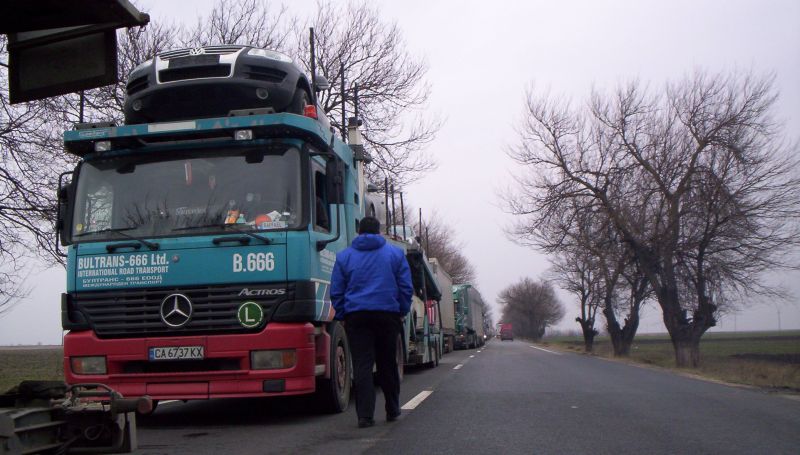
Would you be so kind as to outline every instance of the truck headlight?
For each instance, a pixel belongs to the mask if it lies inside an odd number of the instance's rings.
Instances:
[[[250,363],[251,369],[257,370],[270,369],[281,369],[292,368],[296,363],[296,350],[263,350],[261,351],[251,351],[250,358]]]
[[[72,373],[79,375],[103,375],[107,373],[106,362],[106,358],[103,356],[84,356],[80,357],[70,357]]]

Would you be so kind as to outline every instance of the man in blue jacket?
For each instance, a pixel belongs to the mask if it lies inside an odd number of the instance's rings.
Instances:
[[[396,344],[402,332],[403,323],[402,319],[409,311],[413,289],[409,266],[402,250],[389,244],[380,234],[380,223],[375,217],[364,217],[359,224],[359,236],[353,240],[352,246],[338,253],[332,274],[330,293],[337,320],[344,320],[353,359],[357,417],[359,428],[374,426],[375,393],[372,374],[373,364],[377,366],[377,380],[384,393],[387,421],[395,421],[400,415],[399,395],[400,385],[396,355]]]

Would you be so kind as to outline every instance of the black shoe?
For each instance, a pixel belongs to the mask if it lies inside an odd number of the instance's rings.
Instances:
[[[365,428],[374,426],[375,422],[374,419],[370,418],[359,418],[358,421],[358,428]]]
[[[397,421],[401,414],[399,411],[398,413],[394,414],[387,414],[386,422],[392,422]]]

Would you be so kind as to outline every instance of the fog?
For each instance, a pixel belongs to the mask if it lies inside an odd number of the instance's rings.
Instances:
[[[545,257],[508,239],[503,230],[513,221],[503,210],[499,193],[507,188],[513,164],[504,151],[516,141],[515,126],[522,115],[524,90],[532,84],[569,97],[576,103],[582,102],[592,87],[609,88],[620,82],[636,78],[657,88],[694,70],[723,71],[738,69],[775,74],[780,95],[776,110],[791,141],[800,137],[800,1],[577,1],[563,2],[541,1],[498,2],[405,0],[375,2],[385,20],[398,22],[411,53],[425,58],[429,66],[428,81],[432,87],[428,112],[441,116],[446,122],[427,150],[438,164],[438,169],[406,189],[408,201],[428,214],[435,212],[454,228],[477,272],[477,284],[487,302],[494,302],[502,288],[524,276],[540,278],[549,265]],[[57,344],[61,341],[59,296],[65,287],[64,270],[33,271],[28,281],[33,292],[0,318],[0,344]],[[715,330],[772,330],[800,328],[798,296],[786,302],[750,302],[737,313],[724,315]],[[210,12],[212,1],[139,1],[140,10],[150,13],[152,22],[167,20],[193,25],[198,14]],[[645,308],[640,332],[664,331],[659,309],[654,305]],[[575,330],[576,302],[567,294],[561,293],[567,316],[556,328]],[[800,296],[800,272],[775,274],[769,279],[785,284]],[[315,3],[307,0],[288,2],[291,14],[312,11]]]

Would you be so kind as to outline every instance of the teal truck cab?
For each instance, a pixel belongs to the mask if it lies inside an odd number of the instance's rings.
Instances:
[[[125,396],[149,396],[155,400],[288,395],[317,393],[331,411],[343,411],[349,400],[351,380],[350,354],[343,326],[335,321],[328,290],[335,254],[350,243],[365,212],[364,153],[358,146],[357,122],[350,122],[350,145],[338,137],[316,111],[308,82],[302,74],[287,88],[303,94],[272,94],[286,87],[272,82],[288,71],[266,71],[271,57],[286,68],[286,58],[240,46],[225,47],[238,55],[212,58],[219,49],[199,49],[157,57],[148,83],[161,85],[146,102],[129,104],[136,120],[120,127],[107,124],[80,125],[64,134],[65,149],[79,158],[79,164],[59,187],[59,236],[67,247],[67,292],[61,296],[65,378],[68,383],[104,383]],[[191,92],[192,80],[205,74],[220,78],[248,77],[254,100],[277,99],[289,104],[276,110],[260,103],[252,110],[244,90],[224,103],[214,100],[220,111],[212,117],[203,101],[208,85]],[[194,96],[203,116],[195,119],[189,103],[185,112],[169,111],[169,118],[157,114],[160,99],[168,99],[169,83],[182,90],[180,96]],[[262,87],[246,71],[258,57],[269,78]],[[211,70],[227,61],[234,71]],[[142,118],[159,118],[158,123],[136,123]],[[139,91],[145,73],[137,68]]]

